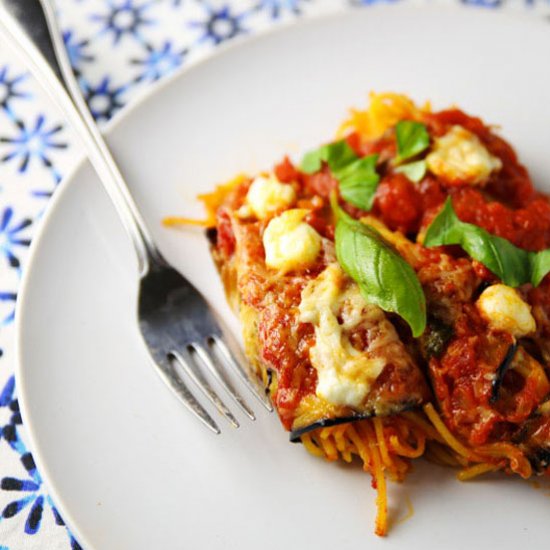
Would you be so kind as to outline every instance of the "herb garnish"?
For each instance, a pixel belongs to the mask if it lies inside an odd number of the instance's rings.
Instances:
[[[303,158],[300,169],[307,174],[317,172],[322,166],[323,161],[327,163],[333,176],[338,180],[340,193],[347,202],[365,211],[370,211],[372,207],[380,178],[376,171],[376,163],[379,155],[371,155],[362,158],[358,156],[344,139],[321,147],[306,154]]]
[[[426,173],[427,169],[426,160],[420,160],[398,166],[395,171],[399,173],[403,173],[408,179],[414,183],[419,183],[424,177]]]
[[[414,337],[418,337],[424,332],[426,324],[426,306],[424,293],[414,270],[374,228],[352,218],[338,206],[335,195],[331,199],[333,209],[337,218],[335,233],[335,242],[337,259],[343,269],[358,285],[363,296],[368,303],[376,304],[386,312],[393,312],[399,315],[409,324]]]
[[[380,178],[376,171],[376,163],[379,155],[374,154],[363,158],[358,159],[342,169],[338,170],[334,173],[335,177],[339,180],[340,193],[345,200],[351,204],[365,211],[370,211],[372,207]]]
[[[302,160],[300,167],[301,171],[310,174],[317,172],[322,166],[322,162],[326,162],[333,173],[345,167],[359,158],[354,151],[349,145],[345,139],[324,145],[317,149],[306,153]]]
[[[397,145],[397,161],[401,162],[413,157],[422,152],[429,147],[430,139],[426,126],[419,122],[408,120],[404,120],[397,123],[395,129]]]
[[[507,240],[489,233],[485,230],[475,225],[461,221],[457,216],[452,205],[451,199],[447,198],[443,208],[428,228],[423,245],[428,247],[442,245],[460,245],[471,257],[484,265],[508,286],[516,287],[529,282],[534,286],[538,286],[550,269],[550,248],[539,252],[531,252],[517,247]]]

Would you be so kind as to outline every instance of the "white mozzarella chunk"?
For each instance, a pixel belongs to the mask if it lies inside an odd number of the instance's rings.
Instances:
[[[459,182],[474,185],[480,185],[486,182],[492,172],[501,169],[502,163],[498,157],[492,156],[476,135],[459,125],[455,125],[443,136],[435,140],[431,153],[426,157],[427,167],[432,173],[446,181],[453,183]]]
[[[258,176],[252,183],[248,191],[245,204],[252,213],[260,220],[267,219],[279,211],[283,210],[293,205],[296,200],[296,193],[292,185],[279,182],[274,176]]]
[[[524,301],[516,290],[504,284],[496,284],[485,289],[477,300],[476,305],[482,316],[489,324],[491,328],[508,332],[517,337],[522,337],[534,332],[536,329],[536,322],[532,315],[530,306]]]
[[[263,241],[266,265],[283,273],[307,267],[314,263],[318,256],[322,246],[322,239],[318,232],[303,220],[308,211],[307,209],[292,209],[284,212],[270,221],[263,234]]]

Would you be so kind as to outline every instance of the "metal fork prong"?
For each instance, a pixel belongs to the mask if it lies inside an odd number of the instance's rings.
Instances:
[[[197,400],[174,370],[173,366],[166,357],[166,363],[156,362],[157,370],[163,381],[172,389],[174,394],[183,405],[208,428],[216,434],[220,434],[221,431],[216,423],[205,409]]]
[[[234,354],[223,340],[217,336],[212,336],[211,339],[218,348],[223,357],[231,366],[239,377],[258,400],[269,412],[273,412],[273,407],[266,395],[264,391],[260,388],[258,384],[252,381],[250,375],[245,371],[240,362],[236,359]]]
[[[199,368],[194,368],[193,363],[193,359],[188,351],[183,351],[172,350],[170,353],[178,362],[185,372],[209,400],[228,421],[231,425],[238,429],[239,423],[230,411],[216,393],[202,374]]]
[[[218,364],[218,363],[208,350],[200,344],[197,343],[192,345],[193,348],[199,358],[208,369],[211,374],[231,397],[240,408],[251,420],[255,420],[256,418],[253,412],[249,407],[241,396],[237,392],[227,377],[223,369]]]

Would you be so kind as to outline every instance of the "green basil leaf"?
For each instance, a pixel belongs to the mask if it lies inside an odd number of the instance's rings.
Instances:
[[[430,225],[425,235],[424,246],[459,245],[474,259],[480,262],[507,285],[512,287],[516,287],[529,282],[536,287],[550,270],[550,248],[537,253],[518,248],[506,239],[491,234],[479,227],[459,220],[453,208],[451,199],[447,198],[443,208]]]
[[[550,249],[546,249],[537,253],[531,253],[530,259],[531,269],[531,282],[535,287],[539,285],[543,279],[550,271]]]
[[[426,160],[421,160],[401,165],[394,170],[399,173],[403,173],[411,182],[415,183],[419,183],[424,177],[426,173],[427,169]]]
[[[430,139],[426,126],[416,121],[404,120],[397,123],[395,128],[397,144],[397,150],[398,154],[397,159],[399,162],[415,156],[429,147]]]
[[[317,172],[322,166],[322,162],[326,162],[333,173],[358,159],[358,157],[353,149],[349,145],[346,140],[341,140],[336,142],[324,145],[317,149],[309,152],[305,154],[300,165],[301,171],[310,174]]]
[[[363,296],[368,303],[377,304],[383,311],[398,313],[409,325],[415,338],[420,336],[426,328],[426,307],[424,293],[414,270],[375,229],[346,215],[338,215],[335,233],[336,254],[339,262],[345,272],[358,284]]]
[[[376,172],[376,164],[378,155],[372,155],[362,158],[358,157],[354,151],[348,144],[346,140],[341,140],[324,146],[305,154],[300,167],[304,173],[314,173],[321,168],[323,161],[327,163],[333,176],[338,180],[341,195],[349,203],[368,212],[372,207],[380,177]]]
[[[335,173],[339,170],[345,167],[354,161],[358,159],[357,155],[347,142],[346,140],[341,140],[326,146],[327,150],[326,157],[325,159],[333,173]]]
[[[322,157],[323,155],[322,148],[306,153],[303,158],[300,165],[300,170],[305,173],[310,174],[314,173],[321,169],[322,163]]]
[[[376,163],[379,155],[374,154],[366,157],[357,159],[343,168],[335,172],[334,175],[339,181],[339,185],[340,193],[347,202],[365,211],[370,211],[372,207],[380,178],[376,171]]]

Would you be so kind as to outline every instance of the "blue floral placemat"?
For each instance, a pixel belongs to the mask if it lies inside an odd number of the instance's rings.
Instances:
[[[28,256],[28,247],[40,224],[41,217],[62,177],[78,162],[82,154],[65,123],[16,55],[3,44],[0,50],[0,549],[76,549],[81,547],[64,525],[63,519],[46,491],[27,444],[18,405],[14,376],[14,312],[19,284]],[[395,0],[234,0],[230,1],[202,0],[57,0],[58,14],[71,60],[90,108],[99,124],[103,124],[152,87],[157,81],[213,51],[219,45],[237,36],[254,34],[281,23],[342,8],[352,9]],[[487,9],[506,7],[537,12],[547,17],[550,12],[550,0],[447,0]],[[432,3],[446,0],[423,0]]]

